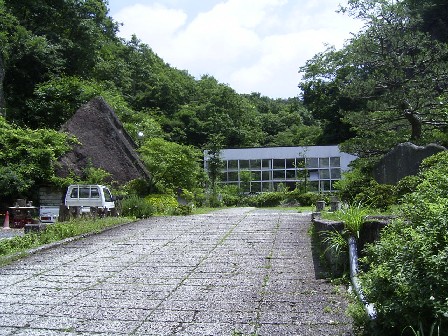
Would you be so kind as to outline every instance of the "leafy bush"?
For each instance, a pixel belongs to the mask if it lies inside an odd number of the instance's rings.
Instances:
[[[281,192],[264,192],[266,193],[261,193],[254,196],[249,197],[247,200],[248,204],[251,205],[259,207],[272,207],[279,206],[286,198],[286,197],[285,193]]]
[[[420,176],[421,180],[415,191],[404,198],[403,211],[403,218],[393,222],[382,232],[381,239],[375,244],[368,247],[365,262],[371,268],[362,275],[362,281],[368,301],[375,303],[378,315],[377,322],[378,335],[414,335],[413,330],[422,330],[426,336],[435,327],[441,329],[444,335],[448,326],[448,234],[448,152],[443,152],[425,160]]]
[[[419,176],[411,175],[405,177],[398,182],[395,188],[395,190],[396,194],[399,199],[406,195],[416,191],[418,185],[421,181],[421,179]]]
[[[379,184],[375,181],[371,180],[369,185],[364,187],[364,189],[355,196],[353,200],[354,203],[361,204],[372,208],[386,210],[391,206],[397,204],[397,198],[395,188],[393,185]]]
[[[305,193],[297,195],[296,199],[302,207],[303,206],[312,206],[316,204],[320,197],[317,193],[316,193],[309,192]]]
[[[124,198],[121,202],[122,215],[126,217],[147,218],[152,216],[156,212],[154,206],[149,202],[144,199],[134,195]]]
[[[174,211],[178,205],[177,199],[172,195],[157,194],[153,194],[145,197],[145,201],[149,204],[151,205],[154,210],[155,213],[162,215],[171,215]]]
[[[241,203],[241,199],[243,196],[241,193],[240,188],[236,185],[223,185],[218,191],[221,199],[222,201],[222,205],[220,200],[216,199],[215,201],[215,205],[219,206],[223,205],[228,206],[236,206],[240,204]],[[209,205],[212,206],[212,204]]]
[[[343,173],[342,179],[334,183],[334,187],[338,190],[341,200],[348,203],[353,203],[357,195],[362,192],[367,188],[368,188],[372,180],[364,173],[359,168],[355,168],[350,171]]]

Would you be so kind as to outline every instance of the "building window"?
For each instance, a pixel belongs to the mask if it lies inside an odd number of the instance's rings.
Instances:
[[[286,169],[292,169],[296,168],[295,159],[288,159],[284,160],[286,161]]]
[[[261,168],[261,160],[250,160],[250,168],[253,170],[260,170]]]
[[[330,159],[330,163],[331,167],[340,167],[340,157],[331,157]]]
[[[306,158],[306,167],[309,168],[318,168],[318,158]]]
[[[273,169],[285,169],[285,160],[283,159],[274,159],[273,162]]]
[[[239,163],[239,168],[240,170],[244,169],[248,169],[250,168],[249,164],[249,160],[240,160]]]
[[[228,163],[228,169],[231,170],[236,169],[234,170],[238,169],[238,160],[229,160]]]
[[[322,168],[328,168],[329,166],[329,158],[319,158],[319,167]]]

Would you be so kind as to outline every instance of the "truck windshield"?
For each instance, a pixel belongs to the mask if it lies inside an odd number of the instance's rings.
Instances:
[[[103,189],[104,197],[106,202],[112,202],[112,196],[109,190],[110,189],[104,188]]]

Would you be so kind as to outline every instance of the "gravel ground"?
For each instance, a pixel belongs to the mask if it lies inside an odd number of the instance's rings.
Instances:
[[[256,210],[249,207],[219,211],[211,214],[181,217],[156,217],[127,225],[37,253],[0,269],[0,335],[257,335],[352,335],[351,321],[344,314],[347,303],[344,290],[320,279],[319,266],[312,254],[310,238],[307,233],[310,225],[310,215],[291,212]]]

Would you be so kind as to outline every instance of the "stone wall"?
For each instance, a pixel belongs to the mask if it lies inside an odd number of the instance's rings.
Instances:
[[[323,219],[317,216],[313,218],[313,222],[314,230],[316,234],[315,239],[317,239],[320,246],[321,253],[322,252],[326,251],[323,256],[329,264],[328,269],[333,275],[340,276],[347,270],[348,264],[348,257],[344,259],[347,256],[336,255],[328,249],[329,245],[324,242],[325,236],[322,232],[335,231],[343,232],[344,227],[344,223],[340,221],[335,221]],[[379,239],[381,231],[394,218],[389,216],[369,216],[364,223],[360,232],[360,236],[357,243],[358,255],[362,256],[362,252],[366,244],[374,242]]]

